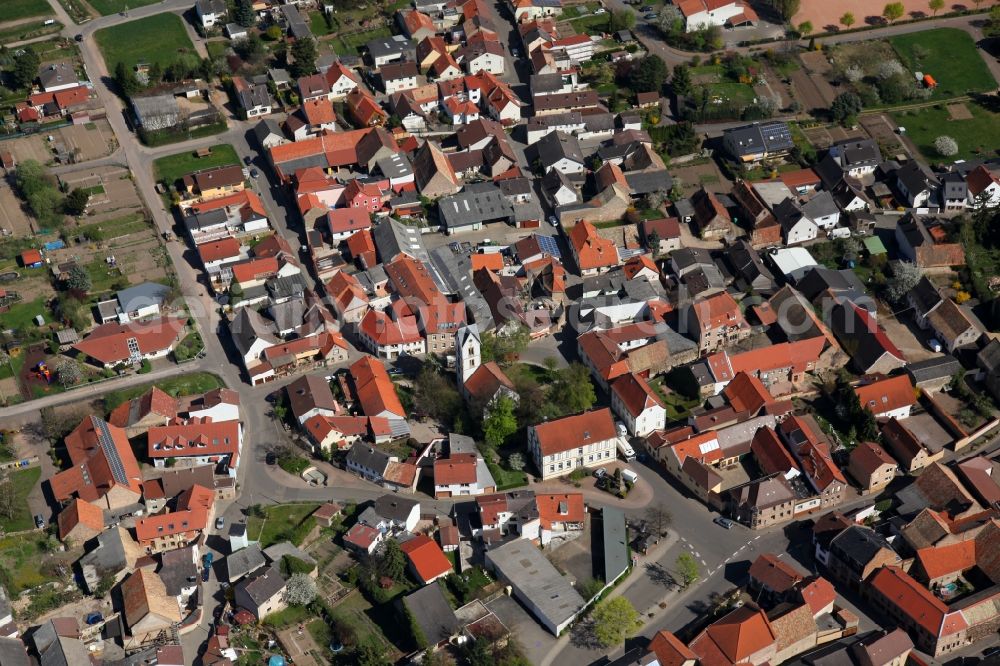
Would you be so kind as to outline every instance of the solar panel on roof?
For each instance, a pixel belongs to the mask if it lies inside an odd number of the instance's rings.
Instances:
[[[553,237],[539,235],[537,238],[540,249],[545,253],[556,258],[561,258],[561,252],[557,243]]]
[[[124,484],[128,484],[128,480],[118,451],[114,443],[106,422],[100,419],[92,418],[100,445],[111,470],[113,478],[118,482]]]

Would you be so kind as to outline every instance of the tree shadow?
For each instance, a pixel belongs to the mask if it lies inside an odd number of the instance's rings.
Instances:
[[[594,650],[604,648],[597,639],[594,630],[594,622],[591,618],[587,618],[574,626],[571,632],[570,641],[576,647],[581,649]]]
[[[914,20],[926,18],[927,16],[926,12],[918,10],[909,12],[909,16]]]
[[[647,574],[653,583],[665,587],[670,588],[678,584],[676,579],[666,568],[656,562],[644,564]]]

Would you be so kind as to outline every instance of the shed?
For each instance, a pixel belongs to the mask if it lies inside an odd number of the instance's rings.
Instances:
[[[864,239],[863,242],[864,247],[868,254],[873,256],[878,255],[886,254],[887,250],[880,238],[877,236],[869,236]]]
[[[938,85],[934,77],[930,74],[925,74],[922,79],[923,83],[926,88],[934,88]]]

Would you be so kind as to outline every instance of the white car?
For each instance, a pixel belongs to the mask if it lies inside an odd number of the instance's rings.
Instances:
[[[599,8],[593,11],[594,15],[598,15],[606,13],[606,10],[603,8]]]

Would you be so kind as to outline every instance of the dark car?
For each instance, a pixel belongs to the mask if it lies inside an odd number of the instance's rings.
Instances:
[[[202,580],[203,582],[207,582],[209,580],[210,572],[211,571],[210,567],[205,567],[202,574]]]
[[[272,465],[276,464],[276,454],[273,452],[268,452],[265,457],[265,461],[267,465]]]
[[[245,165],[249,166],[251,164],[252,160],[251,156],[245,156],[243,161]]]
[[[41,529],[45,527],[45,522],[44,517],[40,514],[36,514],[34,517],[34,522],[37,528]]]
[[[73,38],[78,42],[82,42],[83,40],[83,36],[82,34],[78,34]]]

